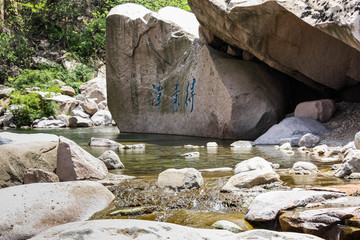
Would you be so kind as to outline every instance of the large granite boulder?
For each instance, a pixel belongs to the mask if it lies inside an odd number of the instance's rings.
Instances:
[[[296,1],[286,0],[278,1],[266,0],[262,1],[254,0],[243,1],[205,0],[188,0],[189,5],[202,26],[217,37],[229,44],[250,53],[270,66],[320,90],[322,85],[337,90],[360,82],[360,34],[360,19],[359,10],[360,2],[356,0],[346,1],[334,1],[330,0],[316,1]]]
[[[6,188],[0,190],[0,213],[0,239],[12,240],[23,239],[27,239],[40,233],[41,232],[54,226],[77,221],[85,221],[95,213],[107,207],[114,198],[114,195],[105,187],[102,184],[94,182],[79,181],[77,182],[55,183],[37,183]]]
[[[96,158],[82,148],[71,140],[64,137],[60,136],[57,154],[57,166],[56,173],[59,177],[60,181],[70,181],[88,179],[93,178],[100,179],[104,179],[108,173],[108,170],[105,164],[100,159]]]
[[[293,190],[294,191],[275,191],[263,193],[259,195],[253,200],[248,209],[248,213],[246,215],[246,220],[251,221],[263,222],[264,221],[271,221],[275,220],[280,212],[284,210],[307,205],[309,203],[314,202],[318,202],[326,199],[340,197],[346,194],[341,193],[322,191],[307,191],[301,190],[297,191]]]
[[[56,135],[48,134],[18,134],[7,132],[2,132],[0,135],[1,138],[11,141],[11,143],[0,145],[0,187],[7,187],[24,183],[23,182],[25,173],[28,168],[37,168],[52,172],[56,169],[57,163],[57,154],[58,138]]]
[[[106,220],[98,220],[70,223],[54,227],[32,238],[32,240],[53,240],[63,238],[79,238],[89,240],[108,239],[106,240],[129,239],[136,239],[140,240],[153,239],[175,239],[190,240],[197,239],[220,240],[234,240],[238,239],[247,240],[259,239],[264,240],[269,240],[273,239],[282,240],[291,240],[295,239],[310,240],[321,240],[321,238],[307,234],[286,232],[281,232],[266,230],[251,230],[241,233],[236,234],[228,231],[221,230],[192,228],[169,223],[150,221],[127,219],[110,219]]]
[[[275,145],[280,143],[280,140],[288,138],[291,139],[295,139],[298,143],[302,136],[308,133],[311,133],[315,135],[321,136],[328,132],[325,126],[321,123],[313,119],[307,118],[290,117],[286,118],[279,123],[273,126],[265,133],[255,140],[254,143],[258,145],[265,144],[271,144]]]
[[[181,28],[183,19],[191,20],[190,26],[197,26],[198,23],[192,13],[166,6],[157,13],[152,12],[141,6],[132,4],[123,4],[112,9],[107,18],[107,37],[106,48],[108,105],[113,117],[121,131],[191,135],[223,138],[254,139],[264,132],[283,117],[285,104],[282,85],[280,80],[283,76],[263,64],[240,60],[201,44],[197,38],[197,31]]]

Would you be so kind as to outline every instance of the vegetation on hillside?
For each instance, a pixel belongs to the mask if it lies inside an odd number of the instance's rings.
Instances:
[[[78,94],[78,87],[93,77],[97,67],[101,62],[105,62],[105,41],[106,17],[111,8],[117,5],[125,3],[134,3],[142,5],[152,10],[156,11],[165,6],[175,6],[190,11],[186,0],[83,0],[36,0],[32,1],[18,0],[0,0],[0,83],[17,89],[10,97],[10,103],[20,105],[10,110],[14,117],[15,124],[19,126],[28,125],[35,119],[44,116],[50,116],[55,114],[56,108],[54,104],[44,101],[38,93],[29,93],[23,88],[39,87],[42,91],[59,92],[62,83],[71,86]],[[66,70],[61,64],[63,60],[77,62],[76,66],[70,70]],[[45,57],[46,61],[38,61],[34,60]]]

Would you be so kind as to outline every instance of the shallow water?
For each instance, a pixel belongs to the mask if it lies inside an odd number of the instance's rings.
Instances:
[[[280,189],[288,189],[296,187],[307,188],[314,186],[322,186],[348,184],[359,184],[360,180],[349,180],[332,177],[329,171],[333,163],[341,163],[341,159],[334,161],[324,161],[294,149],[291,153],[277,149],[272,146],[264,146],[245,149],[234,149],[229,146],[234,141],[182,136],[143,134],[119,133],[116,127],[96,127],[94,128],[60,129],[48,130],[16,130],[15,133],[50,133],[63,136],[71,139],[96,157],[100,155],[109,148],[90,147],[88,143],[92,137],[105,138],[113,140],[123,144],[130,144],[145,143],[145,149],[141,151],[112,149],[117,152],[126,169],[114,170],[110,172],[117,174],[136,176],[136,178],[127,180],[119,185],[110,187],[110,189],[117,197],[111,206],[107,209],[94,215],[92,219],[115,218],[135,218],[171,222],[189,226],[210,228],[212,223],[216,220],[229,220],[248,227],[242,218],[253,198],[261,192]],[[198,169],[229,167],[233,168],[237,163],[256,156],[262,157],[270,162],[279,164],[280,168],[276,170],[281,177],[283,184],[270,186],[270,189],[258,188],[243,191],[236,194],[226,193],[220,193],[220,189],[230,177],[231,173],[224,176],[208,176],[203,172],[205,185],[200,189],[183,191],[177,193],[164,191],[156,187],[156,181],[159,173],[169,168],[181,168],[192,167]],[[296,161],[310,161],[317,165],[321,173],[313,175],[300,176],[287,174],[289,170]],[[196,158],[185,158],[182,154],[197,151],[201,154]],[[218,148],[205,148],[207,142],[217,142]],[[187,144],[201,146],[198,148],[184,148]],[[127,214],[122,213],[111,214],[119,210],[131,213]],[[137,211],[140,206],[145,208]]]

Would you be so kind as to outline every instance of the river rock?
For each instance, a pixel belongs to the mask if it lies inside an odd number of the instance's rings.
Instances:
[[[318,202],[327,199],[339,197],[344,196],[345,194],[333,192],[319,191],[314,191],[295,190],[291,191],[275,191],[263,193],[257,196],[252,202],[249,207],[245,219],[251,221],[271,221],[275,220],[278,215],[280,211],[283,211],[287,209],[304,206],[311,202]]]
[[[292,174],[305,175],[313,174],[314,173],[318,173],[318,169],[316,165],[312,163],[308,162],[299,161],[294,164],[292,168],[289,172]]]
[[[91,118],[92,122],[93,121],[96,126],[103,125],[111,125],[112,119],[111,113],[109,111],[105,110],[98,110]]]
[[[341,165],[339,169],[335,172],[335,176],[338,177],[344,177],[349,175],[352,173],[356,172],[360,172],[360,150],[350,150],[343,160]]]
[[[85,221],[95,213],[107,207],[114,198],[114,195],[105,187],[99,183],[93,182],[80,181],[78,182],[54,183],[38,183],[18,186],[1,189],[0,208],[1,213],[0,218],[0,230],[1,234],[0,238],[8,240],[27,239],[32,237],[52,227],[70,222],[81,221]]]
[[[84,110],[84,111],[90,115],[91,115],[95,114],[98,110],[98,106],[96,102],[89,100],[86,101],[81,103],[80,105]]]
[[[308,133],[304,135],[300,138],[298,145],[301,147],[305,146],[303,147],[311,148],[315,146],[320,140],[321,139],[317,136],[310,133]]]
[[[218,220],[220,221],[216,221],[213,225],[212,223],[212,227],[219,229],[222,229],[227,230],[231,232],[236,233],[243,232],[244,230],[236,224],[230,221],[224,220]]]
[[[251,230],[236,234],[228,231],[209,229],[192,228],[169,223],[129,219],[109,219],[105,220],[96,220],[70,223],[54,227],[32,238],[31,240],[54,240],[65,236],[74,238],[80,236],[87,240],[92,240],[105,239],[109,240],[126,239],[133,239],[135,238],[139,240],[152,239],[177,239],[190,240],[197,239],[220,240],[235,240],[239,239],[246,240],[251,240],[255,239],[262,240],[269,240],[273,239],[280,240],[292,240],[296,239],[309,240],[321,240],[321,238],[309,234],[286,232],[281,232],[266,230]]]
[[[92,137],[89,143],[90,146],[95,147],[103,147],[118,148],[122,146],[123,145],[112,140],[103,138],[98,138]]]
[[[238,190],[242,188],[250,188],[259,185],[267,184],[275,182],[280,181],[280,176],[273,171],[263,170],[252,170],[254,171],[243,172],[235,175],[231,177],[228,181],[221,189],[222,192],[232,192]]]
[[[69,126],[69,120],[70,116],[63,114],[61,114],[56,117],[56,118],[61,121],[66,125],[64,126]]]
[[[77,108],[71,111],[71,114],[72,116],[76,116],[84,118],[90,118],[90,114],[86,113],[82,108],[83,107],[79,106]]]
[[[252,143],[250,141],[246,141],[238,140],[240,141],[233,142],[230,146],[230,147],[237,148],[250,148],[252,147]]]
[[[59,178],[55,173],[42,170],[43,169],[39,169],[29,168],[31,169],[27,169],[24,175],[24,184],[34,183],[38,183],[43,182],[43,183],[50,182],[59,182]]]
[[[157,186],[160,188],[165,188],[173,190],[178,191],[182,189],[194,189],[198,188],[202,186],[204,182],[203,178],[200,172],[193,168],[186,168],[182,169],[168,169],[164,171],[159,174],[157,182]]]
[[[97,77],[82,84],[79,88],[79,90],[82,96],[83,96],[87,99],[95,99],[96,104],[97,103],[101,103],[100,102],[107,99],[106,83],[106,79],[105,75],[101,74],[100,73]]]
[[[108,169],[114,169],[125,168],[125,167],[122,162],[121,162],[119,157],[114,151],[110,150],[106,151],[98,158],[102,161],[103,161]]]
[[[35,128],[59,128],[66,127],[66,125],[63,121],[59,120],[42,120],[40,121],[34,125],[32,126]]]
[[[270,66],[295,78],[314,88],[321,89],[325,86],[338,90],[348,86],[352,86],[360,81],[360,45],[359,2],[355,0],[341,2],[329,1],[292,1],[288,0],[276,1],[267,0],[261,1],[247,1],[189,0],[188,3],[201,25],[210,32],[230,45],[246,51]]]
[[[270,144],[274,145],[279,144],[280,139],[287,138],[295,138],[300,139],[304,134],[311,133],[315,135],[321,136],[329,131],[325,127],[324,125],[317,121],[309,118],[304,118],[290,117],[283,119],[280,123],[273,126],[265,133],[255,140],[255,144],[259,145],[264,144]]]
[[[358,132],[355,134],[354,141],[354,142],[356,149],[360,149],[360,132]]]
[[[297,105],[294,112],[294,116],[297,117],[305,117],[314,119],[320,122],[327,122],[332,117],[335,112],[336,108],[335,101],[330,99],[322,99],[320,100],[302,102]]]
[[[94,123],[88,118],[84,118],[76,116],[71,116],[69,119],[69,127],[90,127],[94,126]]]
[[[62,86],[60,89],[61,93],[67,95],[71,96],[75,96],[76,94],[74,89],[70,86]]]
[[[100,179],[104,179],[108,173],[106,165],[100,160],[94,157],[79,146],[71,140],[61,136],[59,138],[59,144],[57,154],[58,159],[56,173],[61,181],[70,181],[86,179],[93,178]]]
[[[343,208],[329,208],[319,209],[300,211],[294,211],[286,212],[279,217],[280,224],[283,231],[290,231],[301,232],[316,235],[328,239],[333,236],[328,235],[331,231],[330,229],[336,225],[346,222],[350,225],[356,226],[358,227],[360,223],[359,219],[360,217],[360,207],[347,207]]]
[[[79,103],[80,102],[72,98],[70,100],[66,100],[62,102],[58,103],[58,104],[60,108],[60,113],[66,115],[72,112],[72,110],[76,109],[78,107]],[[68,96],[67,96],[67,97],[71,98]]]
[[[122,4],[112,9],[107,18],[107,41],[106,45],[107,65],[108,106],[121,131],[149,133],[161,133],[223,138],[254,139],[264,132],[283,117],[285,104],[281,76],[263,64],[237,59],[199,43],[196,32],[188,32],[180,27],[183,23],[184,19],[191,20],[190,27],[198,24],[193,14],[179,9],[175,10],[171,7],[166,7],[155,13],[141,6],[132,4]]]
[[[25,171],[29,168],[38,168],[46,171],[53,172],[57,165],[57,154],[58,138],[56,135],[48,134],[18,134],[7,132],[0,133],[0,137],[10,140],[12,143],[0,145],[0,187],[7,187],[23,183]]]
[[[256,157],[246,160],[243,161],[235,165],[234,170],[234,174],[256,170],[273,171],[272,164],[266,160],[260,157]]]

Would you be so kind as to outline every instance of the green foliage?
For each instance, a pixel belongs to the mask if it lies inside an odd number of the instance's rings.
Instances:
[[[54,68],[32,69],[27,69],[21,70],[20,75],[14,78],[9,78],[9,86],[13,87],[18,90],[24,89],[25,88],[38,87],[44,91],[60,92],[60,88],[61,86],[55,83],[53,79],[57,79],[64,82],[68,85],[74,88],[75,92],[78,93],[78,89],[81,84],[91,79],[94,75],[94,69],[90,68],[85,65],[77,65],[74,70],[68,72],[60,66]]]
[[[54,102],[44,100],[38,93],[33,92],[26,94],[20,91],[16,91],[11,94],[10,99],[10,105],[19,105],[19,107],[11,109],[11,113],[13,114],[14,118],[13,122],[18,126],[28,126],[36,119],[43,117],[48,117],[54,115],[59,108]]]

